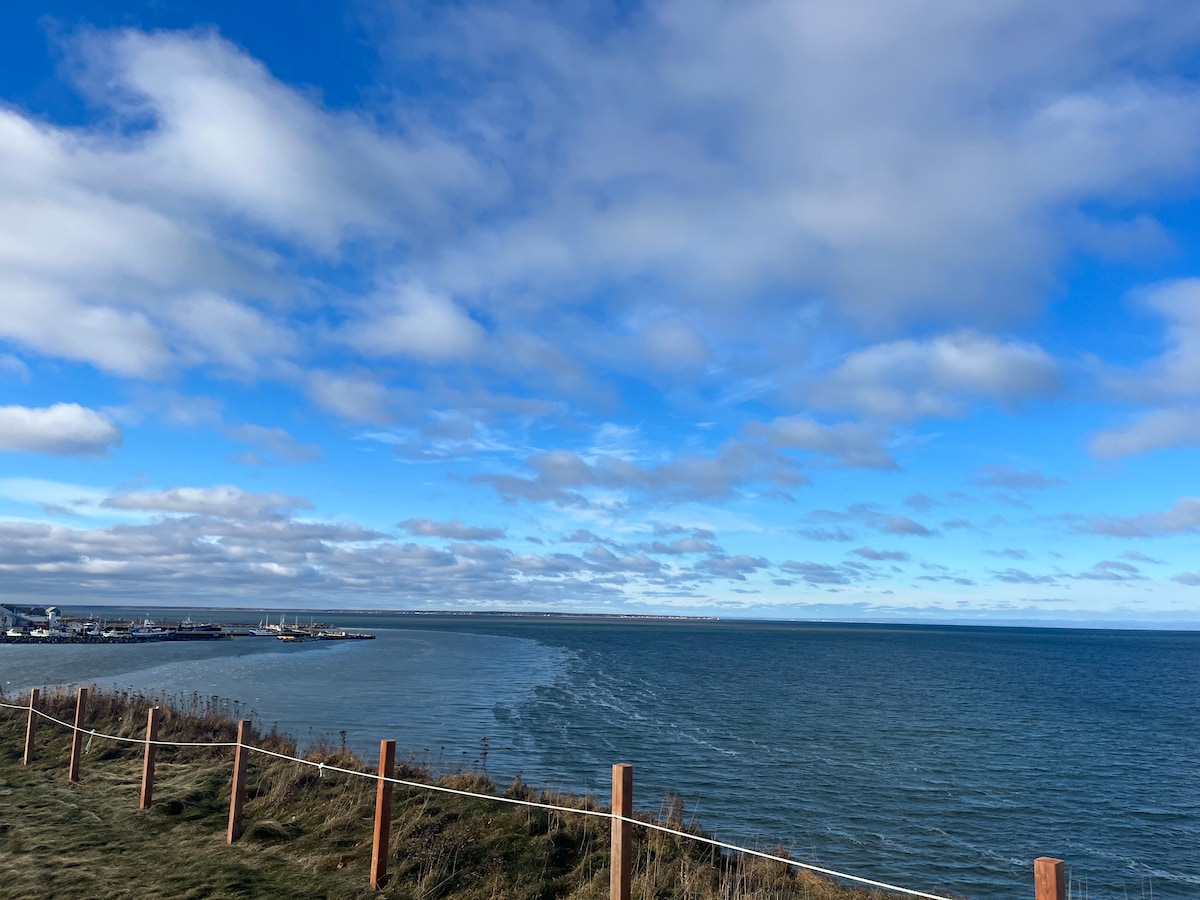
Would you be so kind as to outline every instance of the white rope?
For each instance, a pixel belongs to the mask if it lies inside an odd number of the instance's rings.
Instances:
[[[375,773],[358,771],[298,758],[257,747],[245,745],[250,751],[315,767],[320,766],[328,770],[348,775],[367,778],[422,790],[426,790],[466,797],[548,810],[610,819],[615,818],[611,813],[595,810],[554,805],[491,794],[483,794],[452,788],[445,786],[381,776]]]
[[[951,900],[951,898],[922,892],[804,863],[790,859],[746,848],[650,822],[645,822],[614,814],[612,818],[658,831],[686,838],[717,847],[731,850],[769,860],[784,863],[790,866],[825,875],[832,876],[862,884],[929,900]]]
[[[674,829],[653,823],[608,812],[555,805],[490,794],[482,794],[443,786],[397,779],[296,758],[272,751],[246,745],[249,751],[341,773],[404,786],[489,801],[495,801],[521,806],[616,820],[730,850],[785,864],[789,866],[927,900],[952,900],[944,896],[926,893],[817,866]]]
[[[136,738],[105,734],[92,730],[90,735],[118,742],[142,744],[151,744],[157,746],[186,747],[236,747],[238,742],[191,742],[156,740],[148,741],[144,738]],[[5,708],[23,711],[31,711],[37,716],[69,729],[76,730],[76,726],[72,722],[64,721],[35,708],[31,710],[28,704],[16,705],[0,702],[0,708]],[[89,737],[89,747],[91,741]]]
[[[248,751],[317,768],[320,778],[328,771],[429,791],[556,812],[616,820],[724,849],[784,864],[788,866],[926,900],[953,900],[947,897],[923,892],[805,863],[657,824],[609,812],[550,804],[492,794],[484,794],[437,785],[383,776],[300,758],[239,742],[190,742],[152,741],[99,733],[100,738],[131,743],[147,743],[163,746],[244,747]],[[81,730],[72,723],[57,719],[34,708],[32,712],[72,730]],[[16,705],[0,702],[0,707],[17,710],[31,710],[29,705]],[[96,737],[98,733],[94,728],[90,737]]]

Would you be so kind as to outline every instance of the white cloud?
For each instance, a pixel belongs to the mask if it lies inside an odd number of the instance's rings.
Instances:
[[[182,361],[196,363],[210,362],[248,374],[255,373],[262,359],[272,360],[295,355],[298,342],[288,329],[267,319],[258,311],[247,305],[213,294],[203,293],[178,299],[166,309],[166,317],[177,332]]]
[[[1062,478],[1050,477],[1038,472],[1021,470],[1005,465],[987,465],[979,467],[969,480],[971,484],[983,487],[1019,490],[1040,490],[1067,484]]]
[[[10,354],[6,354],[0,353],[0,377],[11,379],[24,382],[28,381],[30,377],[30,371],[27,365],[19,358]]]
[[[1107,380],[1110,388],[1139,400],[1160,400],[1200,394],[1200,277],[1161,283],[1138,293],[1136,297],[1143,305],[1166,318],[1165,348],[1160,355],[1146,362],[1137,371],[1112,373]]]
[[[1024,343],[1003,341],[974,332],[957,332],[926,340],[904,340],[875,345],[848,355],[835,367],[801,389],[801,394],[817,406],[836,409],[849,408],[878,419],[907,420],[931,416],[946,417],[961,416],[967,411],[969,402],[981,398],[1008,405],[1054,394],[1060,382],[1057,362],[1040,347]]]
[[[600,34],[560,7],[455,6],[405,32],[406,47],[448,72],[448,93],[399,97],[386,116],[329,109],[213,33],[92,33],[67,46],[68,67],[100,116],[95,127],[57,127],[10,109],[0,111],[0,338],[129,377],[159,376],[180,365],[211,366],[253,376],[302,351],[301,333],[329,334],[373,360],[403,357],[425,363],[483,363],[547,389],[604,402],[612,397],[594,367],[694,378],[750,349],[794,372],[804,363],[802,320],[853,317],[873,333],[914,318],[952,328],[991,323],[1029,308],[1074,234],[1121,232],[1120,215],[1094,213],[1113,200],[1123,209],[1195,174],[1200,147],[1200,101],[1190,83],[1164,77],[1161,61],[1196,38],[1196,23],[1177,10],[1112,4],[1080,16],[1066,0],[1017,0],[1000,8],[902,2],[884,12],[863,0],[835,9],[819,2],[673,0]],[[888,343],[847,358],[813,402],[895,419],[959,414],[973,397],[1012,403],[1053,390],[1054,364],[1040,348],[954,332],[928,341]],[[401,288],[360,301],[338,295],[351,320],[331,328],[306,320],[329,287],[291,270],[294,249],[339,263],[347,246],[364,252],[364,277],[396,279]],[[314,388],[325,408],[358,420],[383,421],[382,402],[331,397]],[[922,353],[938,359],[890,390],[885,377],[908,372]]]
[[[467,151],[440,139],[430,130],[412,130],[407,139],[382,134],[366,117],[326,111],[308,95],[276,81],[264,67],[212,33],[123,33],[97,36],[83,47],[91,65],[85,86],[96,92],[105,81],[124,93],[104,92],[103,100],[123,104],[122,114],[154,118],[156,124],[138,140],[135,150],[113,161],[125,175],[142,177],[147,192],[158,189],[216,206],[223,212],[244,216],[276,233],[296,237],[318,250],[333,251],[346,233],[381,228],[390,231],[402,220],[432,227],[443,212],[443,193],[462,194],[487,188],[478,166]]]
[[[698,573],[731,580],[744,581],[747,575],[752,575],[759,570],[769,567],[769,561],[761,557],[754,557],[744,554],[739,554],[734,556],[716,555],[695,564],[693,570]]]
[[[720,500],[737,496],[740,488],[756,483],[788,487],[803,485],[808,481],[797,465],[768,449],[742,441],[731,440],[723,444],[710,456],[682,454],[659,465],[643,466],[620,457],[601,455],[589,460],[570,450],[553,450],[529,456],[524,462],[531,474],[474,475],[470,481],[491,485],[507,502],[523,499],[540,502],[549,501],[562,506],[586,507],[591,504],[584,492],[599,490],[637,492],[671,500]]]
[[[787,573],[797,576],[811,585],[847,585],[862,578],[863,573],[850,567],[809,562],[801,562],[789,560],[781,564],[780,568]]]
[[[908,552],[902,551],[881,551],[868,547],[861,547],[851,551],[852,554],[868,560],[879,562],[885,561],[900,562],[905,562],[910,560],[911,556]]]
[[[907,516],[886,513],[878,503],[859,503],[848,506],[844,512],[818,508],[808,515],[807,520],[819,527],[801,529],[797,532],[811,540],[852,540],[854,536],[840,527],[832,528],[824,527],[829,524],[850,523],[862,524],[882,533],[900,536],[932,537],[938,533]]]
[[[1105,430],[1095,435],[1089,443],[1089,451],[1098,458],[1121,458],[1173,447],[1200,445],[1200,409],[1175,409],[1155,410],[1145,415],[1126,428]]]
[[[0,337],[42,354],[86,362],[117,375],[134,377],[153,376],[162,370],[171,357],[160,332],[145,314],[139,311],[79,302],[73,292],[55,285],[21,277],[11,269],[0,272]],[[0,223],[6,218],[0,212]]]
[[[1085,519],[1080,526],[1080,530],[1112,537],[1152,537],[1190,533],[1200,530],[1200,497],[1184,497],[1177,499],[1167,511],[1142,513],[1130,516],[1093,516]]]
[[[467,359],[478,351],[485,336],[484,329],[446,296],[434,293],[418,285],[403,285],[390,297],[374,297],[370,303],[366,317],[345,327],[339,335],[342,340],[371,357],[408,356],[432,362]]]
[[[439,522],[423,518],[412,518],[399,523],[399,527],[413,535],[436,537],[464,541],[496,540],[504,537],[504,530],[499,528],[488,528],[465,525],[457,519],[444,522]]]
[[[640,548],[649,553],[663,555],[676,556],[701,553],[705,553],[725,556],[721,548],[710,540],[694,537],[680,538],[669,542],[657,541],[640,545]]]
[[[641,328],[637,338],[641,345],[640,357],[656,368],[667,371],[685,370],[705,365],[711,361],[712,355],[706,341],[696,329],[681,321],[658,321]]]
[[[1117,458],[1137,455],[1163,449],[1200,444],[1200,410],[1193,405],[1200,396],[1200,277],[1162,282],[1135,294],[1136,301],[1165,319],[1164,346],[1160,353],[1131,368],[1100,367],[1100,381],[1112,394],[1131,401],[1156,406],[1127,425],[1107,428],[1097,433],[1089,443],[1089,451],[1098,458]]]
[[[280,461],[290,463],[312,462],[320,459],[322,455],[321,447],[313,444],[304,444],[298,441],[284,429],[267,427],[251,424],[244,424],[227,430],[227,436],[234,440],[243,442],[255,448],[255,452],[240,458],[240,461],[255,464],[268,464]]]
[[[122,375],[149,375],[165,367],[171,354],[154,320],[154,310],[179,287],[200,283],[220,289],[250,283],[244,261],[221,251],[215,236],[177,211],[131,197],[122,177],[108,170],[109,155],[104,139],[34,124],[13,111],[0,108],[0,289],[0,335],[42,353],[80,360]]]
[[[1117,458],[1137,455],[1163,449],[1200,444],[1200,411],[1195,404],[1200,398],[1200,278],[1187,278],[1161,282],[1133,294],[1137,304],[1161,317],[1166,325],[1161,351],[1136,365],[1124,368],[1100,364],[1097,368],[1101,385],[1118,398],[1153,407],[1127,424],[1105,429],[1094,435],[1089,444],[1090,453],[1099,458]]]
[[[110,509],[133,510],[191,515],[214,516],[238,519],[254,519],[280,515],[294,509],[311,505],[306,499],[277,492],[259,493],[246,492],[234,486],[222,485],[208,488],[178,487],[156,492],[131,492],[114,495],[106,499],[102,505]]]
[[[305,387],[308,395],[318,407],[349,421],[376,424],[385,424],[392,419],[393,394],[375,378],[364,374],[342,374],[324,371],[315,371],[308,374]]]
[[[35,408],[20,406],[0,406],[0,450],[42,453],[57,455],[101,455],[122,442],[121,430],[107,415],[72,403],[59,403],[49,407]]]
[[[118,375],[141,377],[159,374],[173,366],[214,364],[253,373],[265,359],[293,354],[297,343],[279,305],[310,289],[289,274],[279,247],[293,245],[330,257],[344,240],[364,236],[425,237],[448,219],[454,197],[490,195],[488,185],[470,152],[439,137],[434,128],[416,123],[399,134],[386,134],[365,117],[325,110],[311,95],[277,82],[264,67],[212,33],[89,33],[66,47],[79,86],[105,117],[92,129],[38,124],[14,109],[0,109],[0,336],[37,352],[82,361]],[[277,305],[269,312],[249,306],[246,297],[267,298]]]
[[[1148,580],[1136,567],[1128,563],[1118,561],[1104,560],[1093,565],[1091,569],[1080,573],[1074,577],[1081,580],[1124,582]]]
[[[468,293],[539,282],[552,294],[645,275],[740,311],[761,288],[798,288],[802,304],[815,293],[862,321],[878,326],[918,316],[962,323],[993,322],[1030,310],[1073,232],[1084,238],[1090,218],[1115,227],[1121,215],[1096,212],[1092,202],[1152,195],[1196,173],[1200,103],[1194,85],[1166,76],[1163,60],[1194,42],[1199,26],[1183,8],[1133,3],[1092,7],[1083,15],[1067,0],[965,6],[951,2],[843,3],[762,0],[731,5],[710,0],[672,0],[599,35],[562,7],[466,5],[445,12],[444,30],[402,27],[403,40],[451,65],[468,100],[462,119],[497,140],[491,149],[504,159],[531,214],[502,218],[429,263],[432,280]],[[1068,213],[1079,227],[1060,227]]]
[[[840,465],[859,468],[896,469],[897,465],[884,446],[886,435],[877,428],[856,423],[844,422],[827,425],[802,416],[779,417],[770,423],[751,423],[745,427],[748,434],[765,438],[773,446],[779,448],[795,448],[833,456]]]

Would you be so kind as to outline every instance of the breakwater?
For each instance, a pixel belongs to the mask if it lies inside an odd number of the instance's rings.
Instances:
[[[140,625],[135,623],[117,624],[91,621],[85,622],[64,617],[52,627],[41,626],[9,629],[0,633],[0,643],[37,644],[105,644],[140,643],[156,641],[201,641],[228,640],[236,637],[271,638],[286,642],[372,640],[375,634],[336,628],[330,624],[287,625],[282,621],[277,625],[214,624],[210,623],[197,624],[190,621],[157,623],[146,620]]]

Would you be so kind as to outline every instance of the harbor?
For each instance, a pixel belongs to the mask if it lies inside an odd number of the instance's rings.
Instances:
[[[301,624],[298,617],[289,625],[283,615],[276,624],[264,620],[256,625],[241,623],[196,623],[189,618],[174,622],[155,622],[147,618],[139,623],[132,620],[110,621],[92,617],[63,616],[56,607],[0,606],[0,643],[72,644],[89,643],[140,643],[162,641],[198,641],[231,640],[235,638],[270,638],[289,643],[320,641],[374,639],[375,634],[338,628],[330,624],[313,622]]]

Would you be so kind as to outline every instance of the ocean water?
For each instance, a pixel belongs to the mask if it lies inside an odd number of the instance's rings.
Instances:
[[[723,839],[761,848],[784,845],[800,860],[906,886],[984,900],[1032,895],[1032,859],[1044,855],[1064,858],[1080,898],[1200,898],[1200,633],[717,622],[651,622],[324,613],[335,624],[374,630],[377,641],[288,645],[264,638],[226,642],[73,647],[0,645],[0,685],[11,696],[38,685],[91,682],[175,694],[228,696],[305,740],[342,740],[371,760],[381,738],[395,738],[402,752],[444,768],[484,765],[501,782],[518,774],[532,784],[605,795],[612,762],[634,764],[636,807],[658,810],[668,792],[681,798],[690,816]],[[222,618],[255,621],[256,613]]]

